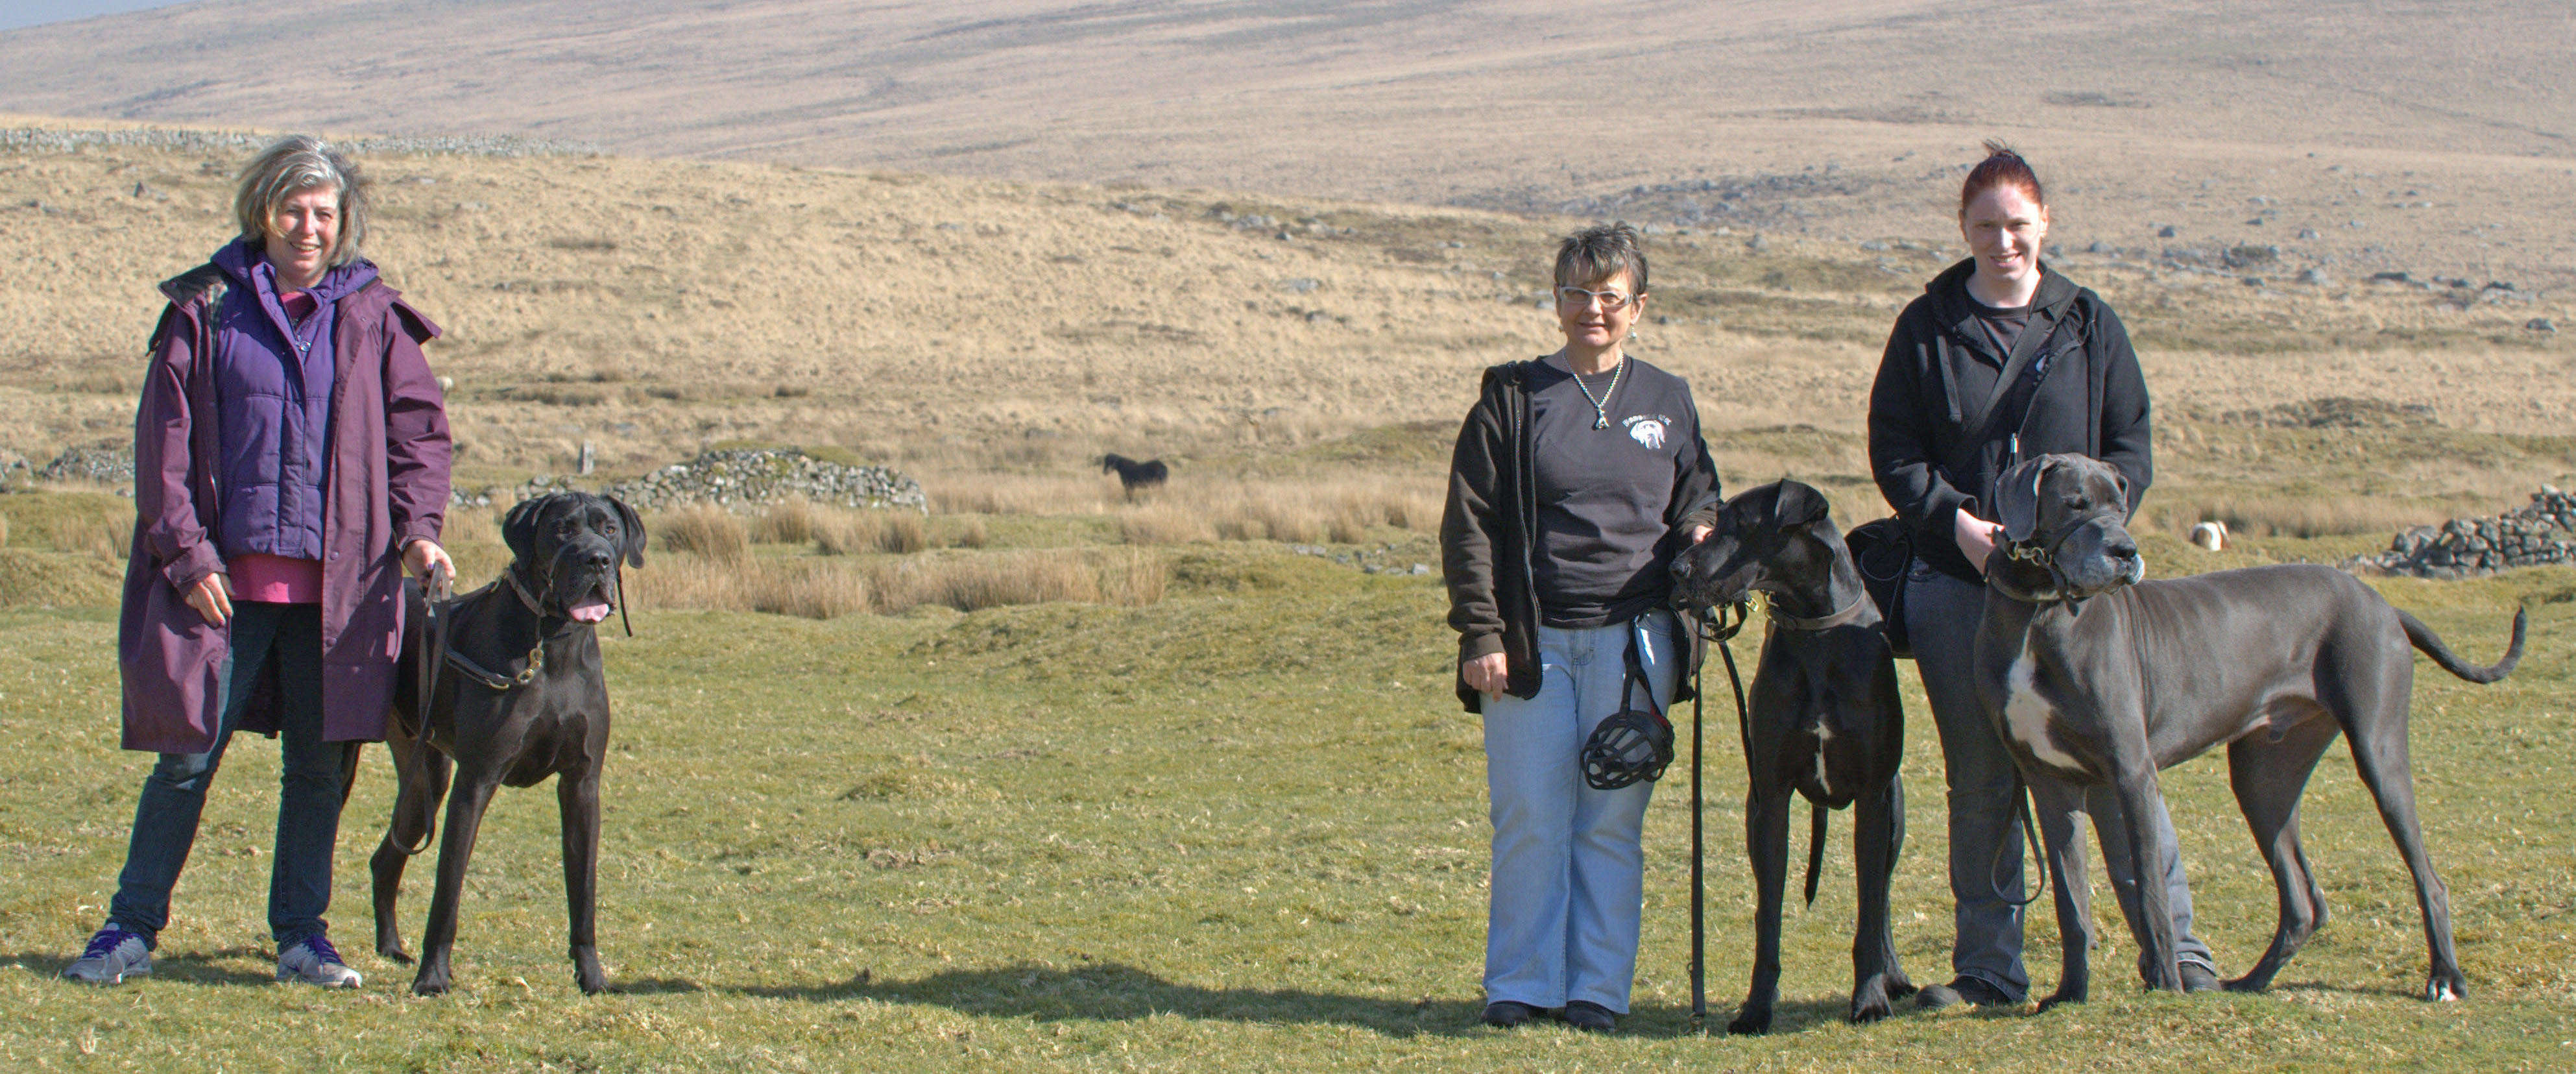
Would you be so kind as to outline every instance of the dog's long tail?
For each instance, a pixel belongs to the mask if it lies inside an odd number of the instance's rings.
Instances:
[[[2507,651],[2499,662],[2489,667],[2480,667],[2468,663],[2452,652],[2428,626],[2402,609],[2397,610],[2398,617],[2411,644],[2448,672],[2466,681],[2482,684],[2493,683],[2505,677],[2515,668],[2522,653],[2526,634],[2527,609],[2518,608],[2512,624],[2512,632]]]
[[[1821,804],[1810,802],[1811,819],[1810,844],[1804,888],[1805,904],[1811,908],[1816,898],[1827,838],[1830,810]]]

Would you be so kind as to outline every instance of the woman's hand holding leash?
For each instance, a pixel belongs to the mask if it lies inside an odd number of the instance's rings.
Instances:
[[[427,581],[431,579],[433,570],[448,577],[453,577],[456,568],[451,558],[437,542],[423,538],[414,540],[407,544],[403,551],[403,559],[406,569],[413,575]]]
[[[1954,540],[1967,561],[1983,575],[1987,560],[1996,547],[1996,538],[2002,528],[1999,524],[1978,518],[1964,510],[1958,510],[1954,517]]]

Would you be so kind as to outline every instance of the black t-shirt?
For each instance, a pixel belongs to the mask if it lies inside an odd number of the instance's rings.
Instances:
[[[1607,373],[1585,377],[1580,388],[1560,357],[1534,362],[1530,378],[1531,426],[1538,511],[1532,567],[1543,625],[1584,629],[1627,620],[1663,604],[1671,585],[1666,511],[1681,468],[1696,463],[1701,434],[1686,381],[1629,357],[1614,388]],[[1607,428],[1594,427],[1606,414]],[[1598,412],[1590,399],[1604,400]]]
[[[1969,301],[1995,355],[2009,356],[2023,331],[2027,329],[2033,317],[2034,309],[2031,305],[2008,308],[1989,307],[1978,301],[1971,294]],[[1996,365],[2000,370],[2000,363],[1994,362],[1991,356],[1981,354],[1977,356]]]

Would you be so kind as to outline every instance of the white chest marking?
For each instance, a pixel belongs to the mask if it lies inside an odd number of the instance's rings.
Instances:
[[[2007,678],[2008,696],[2005,706],[2007,732],[2034,757],[2064,771],[2081,771],[2079,760],[2058,746],[2048,731],[2055,716],[2053,708],[2039,695],[2034,686],[2035,662],[2029,653],[2026,645],[2010,667]]]

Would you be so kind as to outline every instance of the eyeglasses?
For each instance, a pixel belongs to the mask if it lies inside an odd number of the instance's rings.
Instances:
[[[1614,312],[1623,308],[1632,301],[1632,297],[1616,290],[1595,291],[1573,286],[1561,286],[1555,291],[1560,305],[1581,307],[1596,299],[1604,312]]]

